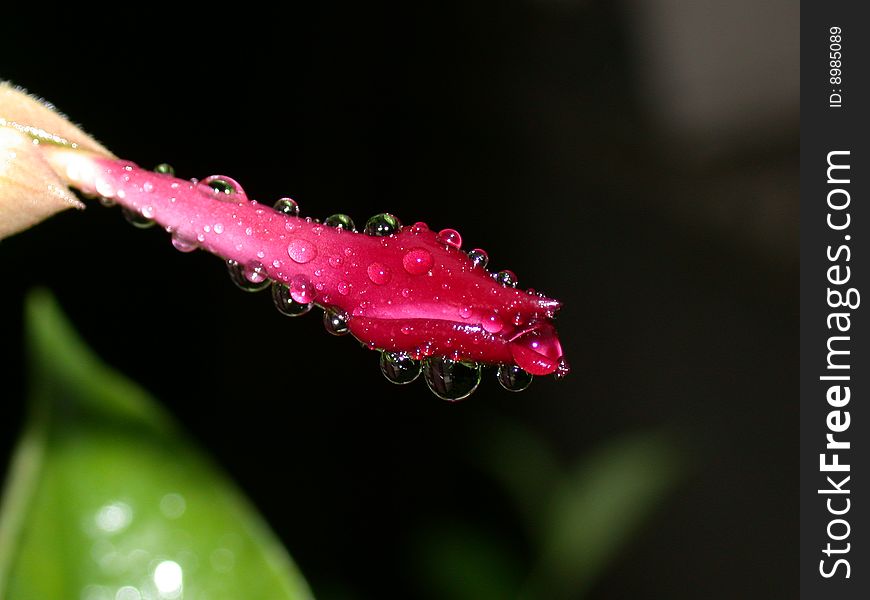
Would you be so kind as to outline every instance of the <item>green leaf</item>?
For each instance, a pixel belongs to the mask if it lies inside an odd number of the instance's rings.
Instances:
[[[530,580],[525,598],[583,598],[594,582],[653,513],[684,472],[685,462],[674,443],[665,435],[645,433],[614,439],[583,460],[556,484],[545,513],[540,560]]]
[[[169,415],[142,389],[101,363],[69,326],[53,298],[46,292],[34,292],[28,299],[26,316],[31,366],[31,418],[14,456],[0,512],[0,600],[80,599],[85,600],[214,600],[242,598],[293,600],[312,598],[306,584],[279,541],[228,479],[191,443]]]

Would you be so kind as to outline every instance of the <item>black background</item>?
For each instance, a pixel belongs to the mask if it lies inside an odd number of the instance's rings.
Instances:
[[[91,204],[85,213],[67,213],[0,243],[3,360],[0,447],[7,455],[21,426],[25,389],[20,312],[25,292],[37,285],[50,287],[83,335],[108,361],[155,393],[254,499],[321,597],[427,597],[406,561],[418,528],[457,515],[497,534],[521,556],[527,549],[510,509],[468,458],[476,439],[502,418],[516,419],[546,438],[567,461],[622,433],[666,429],[677,437],[692,468],[593,588],[592,598],[796,598],[798,515],[797,246],[784,255],[769,256],[738,236],[717,233],[659,208],[674,196],[704,201],[721,175],[774,167],[797,176],[798,133],[752,141],[713,165],[666,162],[661,153],[668,143],[647,122],[621,10],[606,1],[555,8],[547,3],[501,2],[474,4],[414,4],[414,9],[364,3],[342,8],[308,3],[277,14],[243,15],[212,10],[193,20],[180,21],[165,4],[71,28],[64,14],[44,15],[40,36],[27,27],[9,28],[0,76],[48,99],[117,154],[147,167],[169,161],[181,177],[232,176],[261,202],[290,194],[310,217],[348,212],[358,224],[377,211],[460,230],[467,246],[487,249],[492,267],[515,270],[522,286],[541,289],[566,303],[557,323],[574,372],[563,381],[539,380],[524,394],[507,394],[492,380],[458,406],[436,400],[421,384],[394,388],[377,371],[377,355],[324,333],[319,318],[284,319],[271,308],[268,294],[250,295],[233,288],[220,261],[203,253],[179,255],[161,230],[134,231],[117,212]]]

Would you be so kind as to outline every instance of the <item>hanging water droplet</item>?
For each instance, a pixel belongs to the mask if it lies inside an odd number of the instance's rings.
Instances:
[[[334,214],[326,218],[323,223],[325,226],[332,227],[349,231],[356,231],[353,220],[347,214]]]
[[[462,240],[461,236],[458,231],[451,229],[442,229],[436,236],[436,241],[458,249],[461,248]]]
[[[274,282],[272,286],[272,296],[273,302],[276,308],[281,314],[292,317],[300,316],[310,311],[314,303],[300,303],[295,301],[291,295],[290,289],[286,284],[278,282]]]
[[[403,257],[403,267],[410,275],[422,275],[429,271],[433,262],[433,258],[430,252],[422,248],[411,248]]]
[[[507,287],[515,288],[517,285],[517,277],[512,271],[508,270],[502,270],[495,274],[494,278],[503,285]]]
[[[367,221],[363,231],[368,235],[380,237],[388,236],[397,233],[401,227],[401,224],[397,217],[388,213],[381,213],[373,216]]]
[[[286,215],[291,216],[298,217],[300,213],[300,209],[298,203],[294,200],[288,197],[277,200],[273,206],[274,210]]]
[[[101,205],[105,207],[112,207],[116,206],[117,203],[112,199],[107,197],[99,196],[98,200]]]
[[[198,244],[195,241],[187,239],[177,234],[173,234],[171,237],[171,242],[174,247],[178,250],[185,253],[194,251],[198,248]]]
[[[166,163],[161,163],[156,166],[153,170],[157,173],[171,176],[175,176],[175,170],[170,164]]]
[[[434,356],[424,359],[422,369],[427,386],[437,397],[450,401],[456,401],[466,398],[474,392],[480,383],[481,374],[479,364],[471,362],[456,361],[449,358],[438,356]]]
[[[234,260],[231,259],[226,261],[227,266],[230,277],[234,284],[241,289],[248,292],[257,292],[265,289],[270,283],[266,275],[262,265],[244,266]]]
[[[306,275],[298,274],[291,279],[289,287],[291,298],[295,301],[301,304],[309,304],[315,300],[316,294],[316,290]]]
[[[402,385],[413,382],[420,375],[421,369],[420,363],[416,361],[406,352],[391,352],[383,351],[380,357],[380,368],[383,375],[392,383]]]
[[[122,213],[127,221],[134,226],[141,229],[152,227],[156,223],[151,219],[147,218],[140,212],[122,206]]]
[[[349,319],[347,313],[340,309],[334,307],[330,307],[324,310],[323,320],[326,331],[331,334],[338,336],[347,334],[349,331],[348,323]]]
[[[391,278],[391,272],[389,268],[378,262],[372,262],[367,268],[367,275],[370,280],[377,285],[383,285],[389,282]]]
[[[481,249],[474,249],[469,251],[468,255],[474,267],[480,267],[481,269],[485,269],[488,263],[489,258],[487,253]]]
[[[526,389],[532,383],[533,376],[518,366],[511,364],[500,364],[497,371],[497,378],[502,387],[509,391],[518,392]]]

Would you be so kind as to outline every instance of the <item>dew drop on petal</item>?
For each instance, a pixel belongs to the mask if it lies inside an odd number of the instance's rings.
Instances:
[[[394,234],[401,228],[401,224],[397,217],[388,213],[381,213],[373,216],[367,221],[363,231],[368,235],[382,237]]]
[[[153,170],[157,173],[171,176],[175,176],[175,170],[170,164],[166,163],[161,163],[156,166]]]
[[[411,275],[422,275],[429,271],[433,262],[433,258],[430,252],[422,248],[412,248],[405,253],[402,260],[404,269]]]
[[[459,313],[460,317],[464,319],[468,319],[472,315],[472,311],[470,307],[468,306],[464,306],[459,309]]]
[[[474,267],[479,267],[485,269],[488,263],[489,258],[487,253],[481,249],[474,249],[469,251],[468,255]]]
[[[325,226],[332,227],[349,231],[355,231],[355,226],[353,220],[347,214],[334,214],[326,218],[323,223]]]
[[[495,278],[498,282],[507,287],[515,288],[517,285],[517,277],[512,271],[508,270],[502,270],[495,274]]]
[[[483,319],[482,325],[485,330],[490,333],[497,333],[502,330],[504,326],[502,319],[496,314],[494,313]]]
[[[288,197],[277,200],[273,206],[274,210],[286,215],[291,216],[298,217],[300,213],[300,209],[298,203],[294,200]]]
[[[337,285],[337,290],[339,294],[343,295],[343,296],[348,294],[350,290],[349,289],[349,285],[348,283],[344,281],[340,281]]]
[[[293,300],[300,304],[309,304],[315,300],[316,292],[309,279],[304,275],[300,274],[294,276],[291,280],[289,285],[290,295]]]
[[[381,263],[377,262],[372,262],[367,268],[367,275],[370,280],[377,285],[383,285],[389,282],[391,278],[391,273],[390,269]]]
[[[288,254],[292,260],[300,264],[304,264],[310,262],[317,254],[317,249],[312,243],[300,238],[295,238],[290,241],[287,250]]]
[[[457,249],[461,248],[462,242],[462,238],[457,230],[447,228],[449,229],[444,229],[438,232],[436,236],[436,241],[447,245]]]
[[[232,178],[221,175],[213,175],[201,180],[200,185],[210,188],[215,198],[231,202],[246,201],[248,200],[247,196],[240,184]]]
[[[223,224],[219,223],[215,223],[213,227],[213,231],[217,234],[222,234],[224,230]]]

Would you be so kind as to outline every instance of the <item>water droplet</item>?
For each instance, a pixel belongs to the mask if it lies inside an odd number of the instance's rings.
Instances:
[[[101,205],[105,207],[113,207],[117,204],[113,199],[105,197],[99,196],[98,200]]]
[[[199,184],[212,189],[215,196],[219,199],[230,201],[238,201],[242,200],[247,201],[247,197],[243,189],[239,183],[233,179],[229,177],[221,175],[212,175],[202,180]]]
[[[293,238],[288,246],[287,252],[291,259],[297,263],[304,264],[312,260],[317,254],[317,249],[312,243],[300,238]]]
[[[401,290],[401,294],[403,298],[409,298],[411,294],[411,290],[408,288],[404,288]]]
[[[273,302],[276,308],[281,314],[292,317],[300,316],[310,311],[313,306],[313,303],[300,303],[295,301],[291,295],[290,289],[285,283],[275,282],[272,287],[272,296]]]
[[[368,235],[380,237],[388,236],[397,233],[401,227],[401,224],[397,217],[388,213],[381,213],[373,216],[367,221],[363,231]]]
[[[424,222],[415,222],[413,226],[411,227],[411,231],[416,234],[419,234],[429,230],[428,225]]]
[[[127,221],[134,226],[141,229],[152,227],[156,223],[152,220],[144,216],[140,212],[129,209],[125,207],[122,207],[122,213]]]
[[[464,399],[473,393],[479,385],[481,376],[480,368],[476,363],[456,361],[445,357],[427,357],[423,362],[422,370],[427,386],[438,397],[448,401],[456,401]]]
[[[171,176],[175,176],[175,170],[170,164],[166,163],[161,163],[156,166],[153,170],[157,173]]]
[[[422,248],[411,248],[403,257],[403,267],[410,275],[422,275],[429,271],[432,265],[433,261],[432,255],[429,251]]]
[[[150,181],[145,181],[142,186],[142,191],[146,193],[150,193],[154,191],[154,186],[152,182]]]
[[[378,285],[383,285],[389,282],[391,278],[391,272],[389,268],[378,262],[372,262],[367,268],[367,274],[369,279],[374,283]]]
[[[183,237],[177,234],[173,234],[171,237],[171,242],[174,247],[178,250],[185,253],[195,251],[198,247],[196,242]]]
[[[213,231],[217,234],[222,234],[224,230],[223,224],[219,223],[215,223],[213,227]]]
[[[493,313],[487,317],[483,319],[482,323],[483,329],[490,333],[497,333],[503,329],[503,322],[497,314]]]
[[[252,292],[257,292],[263,290],[269,285],[269,281],[262,266],[258,264],[247,266],[242,266],[236,261],[231,259],[226,261],[229,274],[231,279],[236,286],[245,291]]]
[[[500,364],[497,371],[497,378],[502,387],[509,391],[518,392],[526,389],[532,383],[533,376],[518,366],[510,364]]]
[[[471,307],[467,306],[464,306],[459,309],[459,313],[460,317],[464,319],[468,319],[472,315],[472,311]]]
[[[473,250],[469,251],[468,255],[474,267],[480,267],[481,269],[485,269],[488,263],[489,258],[487,253],[483,250],[478,248]]]
[[[324,310],[323,320],[326,331],[331,334],[338,336],[347,334],[349,331],[348,323],[349,319],[347,313],[340,309],[334,307],[330,307]]]
[[[413,382],[419,375],[421,371],[421,367],[418,361],[415,361],[408,353],[402,352],[391,352],[383,351],[380,357],[380,368],[383,375],[392,383],[403,385]]]
[[[462,242],[462,238],[458,231],[451,229],[442,229],[436,236],[436,241],[440,242],[457,249],[461,248]]]
[[[299,274],[294,276],[291,280],[289,287],[291,298],[295,301],[301,304],[308,304],[314,301],[316,296],[316,292],[309,279],[305,275]]]
[[[328,263],[331,267],[336,268],[338,268],[342,263],[343,262],[341,257],[339,256],[330,256],[328,259]]]
[[[273,206],[275,210],[283,214],[290,216],[298,217],[300,213],[300,209],[298,203],[294,200],[288,197],[277,200]]]
[[[502,270],[495,274],[495,278],[498,282],[507,287],[515,288],[517,285],[517,277],[512,271],[508,270]]]
[[[350,231],[356,231],[353,220],[347,214],[333,214],[325,219],[323,223],[325,226],[338,228]]]
[[[349,285],[348,283],[344,281],[340,281],[337,285],[337,290],[339,294],[343,295],[347,295],[349,292]]]

